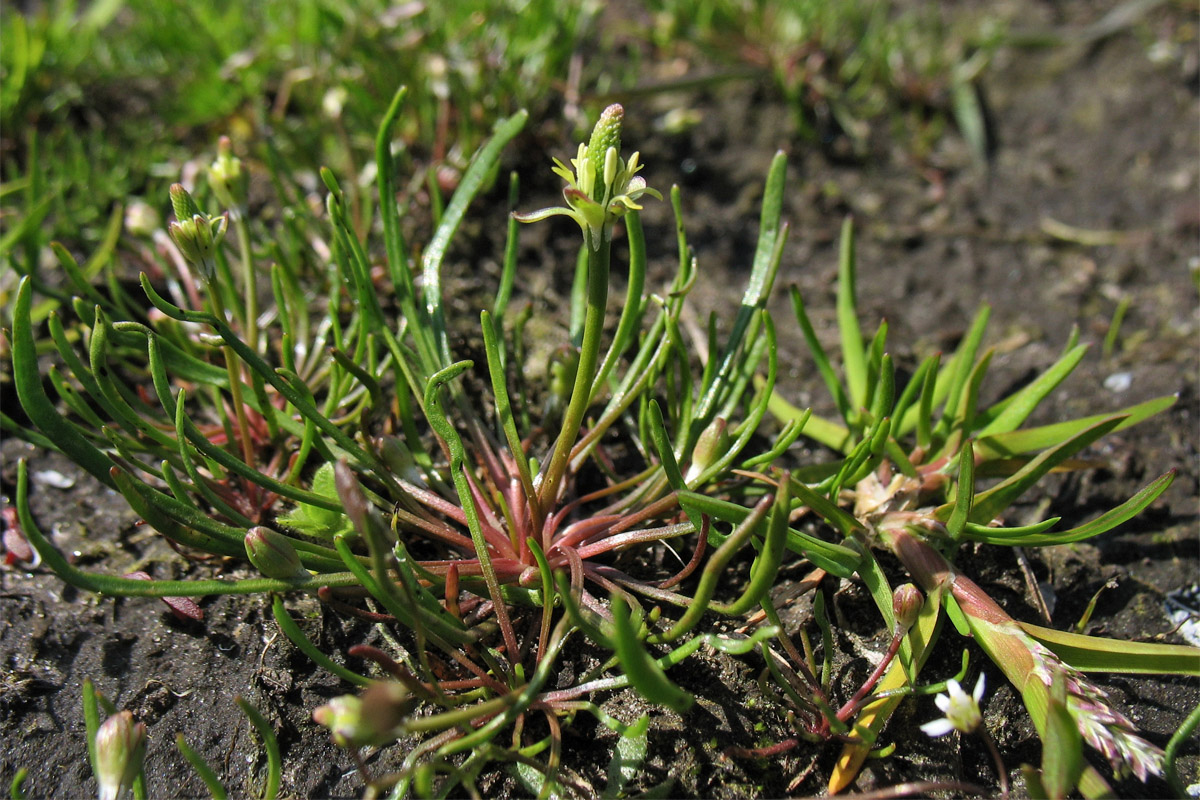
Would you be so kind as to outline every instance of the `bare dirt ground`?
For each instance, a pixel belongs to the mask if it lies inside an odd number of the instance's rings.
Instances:
[[[693,301],[700,315],[734,308],[756,236],[756,201],[772,152],[781,147],[792,155],[785,217],[793,224],[773,310],[783,339],[784,387],[797,405],[829,406],[786,304],[785,285],[798,284],[822,334],[832,337],[836,233],[846,213],[858,221],[860,314],[869,328],[886,316],[894,355],[910,367],[927,351],[952,348],[982,301],[993,307],[988,343],[999,349],[985,393],[997,397],[1053,362],[1076,324],[1093,351],[1034,421],[1044,422],[1115,409],[1161,395],[1178,394],[1174,408],[1145,424],[1110,437],[1099,452],[1107,468],[1054,480],[1021,513],[1052,512],[1074,525],[1117,503],[1167,469],[1179,470],[1174,486],[1142,516],[1094,542],[1028,553],[1036,577],[1053,594],[1053,624],[1069,627],[1110,577],[1087,631],[1121,638],[1179,640],[1163,610],[1164,594],[1197,583],[1200,548],[1197,526],[1200,491],[1196,268],[1200,265],[1200,126],[1197,52],[1152,57],[1150,36],[1197,21],[1182,5],[1168,5],[1110,36],[1046,49],[1005,48],[983,82],[995,140],[990,170],[978,170],[958,137],[946,137],[922,163],[879,136],[873,157],[860,164],[838,163],[790,134],[785,111],[769,88],[742,83],[699,94],[628,101],[628,118],[651,117],[669,103],[685,102],[702,112],[703,123],[683,135],[645,134],[641,148],[651,185],[682,184],[690,236],[703,272]],[[283,749],[285,797],[357,796],[362,789],[349,759],[310,718],[312,708],[349,688],[314,667],[277,633],[265,599],[216,598],[203,602],[205,622],[181,624],[156,599],[98,599],[65,587],[47,571],[0,571],[0,741],[0,783],[27,767],[29,796],[80,797],[96,792],[85,757],[79,685],[85,679],[150,725],[147,776],[152,796],[199,796],[205,788],[174,748],[178,732],[217,766],[234,796],[251,795],[261,782],[265,759],[232,698],[244,694],[275,722]],[[642,790],[671,778],[676,796],[746,797],[821,794],[838,748],[806,745],[769,761],[738,761],[720,753],[726,745],[762,746],[789,736],[782,712],[758,698],[755,660],[696,658],[671,673],[701,699],[688,715],[656,714]],[[31,503],[38,521],[79,564],[121,573],[137,565],[161,578],[211,574],[213,567],[186,564],[143,527],[123,503],[58,457],[11,440],[3,442],[2,490],[13,491],[17,458],[30,457],[33,473],[55,470],[74,479],[68,490],[36,481]],[[867,768],[858,790],[915,779],[961,779],[996,786],[987,752],[976,740],[927,740],[914,726],[935,716],[931,702],[904,704],[883,737],[899,743],[898,755]],[[1200,699],[1195,679],[1100,679],[1152,741],[1162,746]],[[1040,746],[1014,693],[987,667],[991,688],[984,713],[1011,770],[1040,759]],[[1038,620],[1013,553],[982,550],[960,563],[1019,619]],[[1078,34],[1102,16],[1103,8],[1014,3],[1021,28]],[[566,732],[567,762],[582,780],[601,786],[612,735],[587,726]],[[318,642],[335,653],[368,632],[297,599],[290,606]],[[847,649],[878,632],[854,616],[870,604],[855,587],[842,587],[834,600],[843,611]],[[675,255],[669,209],[662,203],[645,214],[651,256],[667,264]],[[1106,357],[1099,348],[1120,299],[1131,303],[1115,351]],[[1193,739],[1178,762],[1185,785],[1200,782],[1200,757]],[[524,285],[549,307],[563,281],[544,275]],[[1121,796],[1164,797],[1165,782],[1117,784]],[[924,674],[945,677],[957,670],[958,652],[949,646]],[[486,785],[489,794],[524,794],[505,772]],[[626,716],[638,701],[624,694],[596,699]],[[1064,238],[1055,222],[1100,234]],[[386,753],[370,762],[381,770],[396,763]],[[522,166],[549,160],[522,154]]]

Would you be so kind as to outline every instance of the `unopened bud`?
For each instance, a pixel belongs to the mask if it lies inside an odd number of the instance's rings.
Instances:
[[[716,417],[705,429],[700,435],[693,450],[691,463],[685,476],[685,483],[689,484],[703,473],[719,456],[725,447],[727,422],[723,417]]]
[[[218,157],[208,169],[209,184],[218,200],[222,205],[240,215],[245,208],[248,186],[248,176],[242,168],[242,161],[232,154],[232,141],[226,136],[222,136],[218,143]]]
[[[897,629],[897,634],[905,634],[915,623],[923,606],[924,598],[919,589],[913,583],[906,583],[895,589],[893,593],[893,608]]]
[[[608,193],[616,179],[619,157],[617,149],[611,146],[605,153],[604,158],[604,191]]]
[[[224,237],[228,223],[227,215],[212,217],[202,213],[189,193],[179,184],[174,184],[170,190],[172,205],[177,219],[168,226],[168,233],[186,260],[200,271],[199,277],[206,282],[211,282],[215,276],[216,268],[215,257],[217,249]]]
[[[95,740],[95,765],[99,800],[117,800],[132,784],[141,770],[145,751],[146,727],[143,723],[134,721],[131,711],[123,711],[108,718],[98,729]]]
[[[360,716],[364,728],[374,740],[379,741],[395,737],[396,729],[411,715],[417,704],[417,700],[403,684],[395,681],[378,681],[373,683],[362,693],[362,708]]]
[[[314,721],[330,730],[333,740],[338,746],[347,748],[363,746],[370,743],[372,738],[370,731],[363,718],[363,702],[360,697],[353,695],[343,695],[332,699],[328,704],[316,708],[313,712]]]
[[[257,526],[250,529],[244,539],[245,548],[249,559],[254,566],[267,577],[283,580],[291,580],[308,578],[309,574],[304,568],[292,543],[286,536],[266,527]]]
[[[623,107],[619,104],[612,104],[605,109],[594,127],[587,145],[587,154],[593,166],[597,178],[602,178],[608,151],[613,148],[619,153],[621,145],[621,131],[623,120]],[[612,182],[606,181],[605,186]]]

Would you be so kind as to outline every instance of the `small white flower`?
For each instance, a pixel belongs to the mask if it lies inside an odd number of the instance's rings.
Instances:
[[[944,736],[954,730],[964,733],[972,733],[983,723],[979,703],[984,693],[985,676],[981,673],[971,695],[967,695],[958,682],[952,679],[947,682],[948,694],[938,694],[935,698],[935,703],[946,716],[920,726],[923,732],[932,737]]]

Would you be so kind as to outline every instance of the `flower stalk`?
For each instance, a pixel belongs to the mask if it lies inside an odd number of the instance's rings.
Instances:
[[[235,225],[241,264],[243,288],[245,338],[250,347],[257,351],[259,342],[257,280],[255,273],[248,224],[248,191],[249,177],[243,168],[241,160],[233,154],[231,140],[226,135],[219,140],[217,158],[208,170],[209,183],[219,202],[226,207]]]
[[[636,151],[627,161],[620,158],[621,134],[624,112],[622,105],[612,104],[603,111],[586,144],[581,143],[570,167],[555,159],[553,171],[568,183],[563,192],[567,206],[547,208],[527,214],[513,214],[520,222],[533,222],[557,215],[569,216],[579,224],[583,233],[587,260],[587,298],[583,333],[573,385],[560,432],[550,458],[538,478],[538,506],[549,508],[560,494],[564,476],[588,406],[594,393],[603,325],[607,306],[613,224],[629,211],[643,208],[637,201],[645,194],[661,199],[661,194],[646,185],[645,179],[636,174],[641,168]]]
[[[558,496],[562,480],[567,468],[571,450],[576,440],[591,397],[606,312],[610,269],[610,242],[606,239],[600,242],[598,249],[588,248],[588,290],[584,332],[571,398],[565,412],[561,429],[549,462],[542,473],[538,493],[538,503],[542,509],[550,507]]]
[[[169,234],[187,261],[198,269],[215,316],[223,322],[227,316],[216,274],[216,254],[227,230],[229,217],[228,213],[215,217],[202,213],[188,191],[180,184],[173,184],[169,192],[176,218],[169,226]],[[241,363],[231,345],[227,343],[222,347],[230,388],[230,394],[238,426],[237,434],[245,463],[252,466],[256,461],[251,440],[249,422],[242,394],[242,374]],[[248,235],[243,241],[243,267],[249,265]],[[247,286],[246,295],[252,295],[251,286]],[[244,220],[238,231],[244,231]],[[252,344],[258,338],[255,330]],[[248,281],[254,277],[248,274]]]

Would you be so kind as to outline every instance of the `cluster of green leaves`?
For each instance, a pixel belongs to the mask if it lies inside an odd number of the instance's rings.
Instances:
[[[53,248],[68,286],[60,289],[34,262],[25,264],[11,327],[14,384],[28,423],[0,416],[4,429],[69,456],[175,544],[206,553],[249,559],[265,577],[150,582],[82,570],[68,563],[40,531],[28,508],[28,469],[19,465],[17,503],[21,528],[47,565],[72,585],[109,595],[164,596],[303,591],[358,614],[347,600],[366,591],[406,641],[401,652],[360,651],[414,699],[442,710],[372,728],[341,705],[320,714],[348,748],[424,734],[393,783],[400,794],[413,783],[422,794],[439,772],[467,785],[486,764],[505,759],[540,774],[543,792],[559,785],[560,720],[586,710],[626,737],[629,731],[585,699],[597,691],[631,686],[655,701],[682,709],[691,700],[662,674],[702,645],[745,654],[775,629],[739,641],[692,631],[706,611],[742,615],[766,595],[788,547],[848,576],[855,552],[789,529],[787,487],[767,495],[733,472],[776,457],[799,432],[790,425],[770,454],[743,455],[766,413],[776,370],[775,333],[764,309],[787,235],[780,221],[786,161],[779,155],[768,178],[759,239],[740,313],[723,343],[712,319],[698,376],[679,315],[698,272],[679,217],[679,270],[662,298],[645,290],[645,247],[636,210],[624,217],[630,244],[629,292],[605,352],[600,347],[607,303],[611,229],[585,243],[578,264],[573,319],[559,371],[576,374],[569,404],[541,418],[530,405],[545,388],[523,385],[520,358],[529,314],[507,310],[518,266],[517,221],[511,220],[503,270],[491,310],[481,314],[490,402],[477,403],[460,380],[475,365],[453,359],[443,293],[443,263],[468,208],[495,174],[501,152],[526,122],[523,112],[503,120],[472,159],[429,242],[417,251],[402,236],[391,144],[404,92],[395,97],[376,138],[383,270],[354,231],[344,193],[327,170],[325,220],[297,201],[280,227],[247,217],[231,184],[220,184],[235,207],[232,222],[207,212],[180,187],[171,189],[177,217],[158,281],[143,273],[137,291],[113,280],[99,287],[62,246]],[[615,655],[569,688],[545,689],[567,639],[578,630]],[[698,532],[697,553],[672,580],[630,574],[645,549]],[[761,539],[750,585],[730,604],[712,598],[729,560]],[[277,598],[273,611],[281,630],[318,663],[357,686],[370,681],[313,646]],[[495,743],[499,733],[539,713],[551,733],[518,751]],[[614,473],[606,450],[626,424],[643,465],[630,475]],[[671,630],[655,634],[638,595],[688,608]],[[333,229],[327,256],[299,249],[313,231]],[[704,564],[695,597],[669,590]],[[38,351],[54,351],[59,362],[44,377],[38,369]],[[225,152],[209,178],[239,173]],[[612,596],[619,611],[607,612],[594,587]],[[684,641],[657,657],[645,645]],[[767,383],[755,391],[753,377],[766,360]],[[236,250],[221,242],[227,223],[236,232]],[[271,305],[260,310],[256,297],[269,282]]]
[[[1112,529],[1150,504],[1171,482],[1170,472],[1115,509],[1071,531],[1052,531],[1057,519],[1018,528],[995,527],[1003,511],[1052,469],[1078,466],[1070,459],[1103,434],[1140,421],[1172,404],[1168,397],[1108,415],[1026,429],[1022,423],[1084,355],[1073,340],[1060,360],[1028,386],[986,408],[978,404],[991,353],[981,354],[986,308],[945,365],[931,355],[899,391],[883,325],[868,339],[858,327],[852,229],[844,229],[837,301],[844,383],[816,336],[799,292],[792,295],[795,314],[841,417],[832,421],[795,409],[775,392],[775,333],[766,305],[787,233],[781,217],[785,160],[777,156],[767,180],[759,243],[741,308],[723,344],[714,317],[700,358],[686,344],[679,317],[698,270],[685,236],[678,190],[670,194],[678,219],[679,270],[662,299],[645,291],[645,247],[636,210],[625,216],[630,252],[628,295],[606,352],[598,350],[607,301],[609,241],[586,238],[576,268],[573,321],[558,373],[576,373],[571,399],[535,425],[520,363],[527,314],[508,313],[518,250],[514,218],[496,298],[481,318],[491,400],[480,407],[460,381],[475,365],[454,359],[442,291],[446,250],[526,116],[504,119],[475,156],[422,253],[419,285],[395,197],[391,142],[404,92],[395,97],[376,139],[384,269],[380,271],[351,223],[344,193],[326,170],[326,220],[292,207],[293,228],[273,228],[235,214],[238,249],[215,248],[209,279],[188,269],[184,259],[163,264],[168,281],[140,280],[152,313],[119,282],[99,288],[61,246],[54,250],[71,288],[61,292],[30,263],[18,293],[11,338],[16,389],[32,429],[6,414],[4,428],[71,457],[176,544],[209,553],[248,557],[265,578],[159,581],[114,577],[73,567],[40,533],[29,509],[27,468],[18,467],[18,515],[25,533],[50,569],[75,586],[107,594],[164,596],[274,592],[273,614],[282,631],[313,660],[366,692],[318,709],[317,718],[350,750],[418,736],[396,776],[364,779],[399,796],[468,787],[489,763],[510,762],[519,778],[541,795],[584,790],[562,772],[561,727],[586,711],[620,735],[607,790],[616,796],[646,749],[647,720],[614,720],[589,699],[596,693],[630,686],[652,702],[684,713],[693,700],[664,673],[704,645],[735,655],[760,650],[783,703],[795,704],[806,738],[850,737],[830,789],[844,787],[936,643],[943,608],[962,632],[974,631],[966,578],[942,584],[961,541],[1030,546],[1077,541]],[[785,634],[769,593],[788,550],[811,563],[810,589],[827,573],[864,582],[894,637],[887,659],[856,694],[835,711],[830,676],[832,632],[822,613],[822,664],[802,631],[803,654]],[[389,680],[379,683],[317,648],[290,617],[282,595],[300,590],[355,614],[352,595],[366,590],[403,643],[395,652],[353,648]],[[1193,650],[1105,641],[1025,626],[1023,631],[1085,669],[1195,673]],[[893,549],[929,597],[907,627],[899,626],[890,581],[871,552],[875,546]],[[628,574],[638,552],[690,534],[697,538],[694,558],[668,581]],[[547,688],[572,637],[588,638],[614,656],[567,687]],[[700,626],[707,614],[744,615],[760,606],[768,623],[743,640],[718,636]],[[775,464],[802,434],[838,453],[832,461],[782,470]],[[631,475],[616,474],[603,450],[622,425],[644,464]],[[751,546],[758,551],[739,595],[726,602],[717,590],[734,558]],[[286,237],[328,225],[334,234],[328,257],[303,252]],[[502,745],[501,733],[544,716],[547,734],[518,746]],[[786,424],[762,451],[746,451],[770,409]],[[260,290],[256,265],[271,256],[269,309],[246,300]],[[810,512],[829,524],[819,537],[792,524]],[[683,609],[664,629],[646,601]],[[38,350],[55,351],[63,367],[39,374]],[[59,300],[35,321],[34,293]],[[189,200],[176,213],[214,220]]]
[[[1025,421],[1080,362],[1088,348],[1072,336],[1059,360],[1025,386],[985,407],[980,401],[994,350],[982,350],[990,310],[984,305],[953,354],[944,363],[939,353],[924,358],[903,387],[897,385],[896,368],[888,351],[886,321],[871,334],[860,329],[856,305],[856,265],[852,225],[847,220],[842,235],[837,294],[841,374],[819,340],[798,289],[790,295],[796,319],[837,409],[837,420],[801,411],[776,394],[771,408],[782,422],[805,421],[803,434],[839,454],[830,462],[804,465],[793,472],[793,487],[805,505],[848,539],[863,544],[863,557],[854,570],[875,599],[886,629],[897,629],[891,586],[872,549],[892,550],[927,596],[926,604],[869,703],[833,715],[825,702],[828,683],[812,679],[819,672],[809,650],[802,656],[783,638],[778,643],[810,685],[788,673],[781,682],[791,699],[812,714],[808,733],[855,731],[829,784],[834,793],[848,785],[902,695],[912,690],[918,673],[938,642],[943,610],[961,634],[975,637],[995,663],[1020,689],[1049,753],[1083,746],[1077,730],[1073,740],[1046,719],[1054,705],[1049,686],[1027,680],[1044,656],[1041,645],[1078,670],[1200,675],[1200,650],[1191,647],[1125,642],[1056,631],[1011,620],[961,570],[959,545],[970,541],[1005,547],[1038,547],[1078,542],[1110,531],[1142,512],[1173,483],[1173,469],[1119,505],[1077,527],[1057,531],[1058,517],[1016,527],[1003,525],[1005,512],[1048,473],[1089,467],[1076,456],[1105,435],[1138,423],[1174,405],[1176,397],[1161,397],[1116,412],[1026,428]],[[1073,774],[1071,785],[1091,796],[1108,788],[1094,769]],[[1122,754],[1135,769],[1141,769],[1140,751]],[[787,660],[764,649],[771,666]],[[1074,714],[1080,730],[1088,724],[1083,714]],[[1079,695],[1093,701],[1086,685]]]

